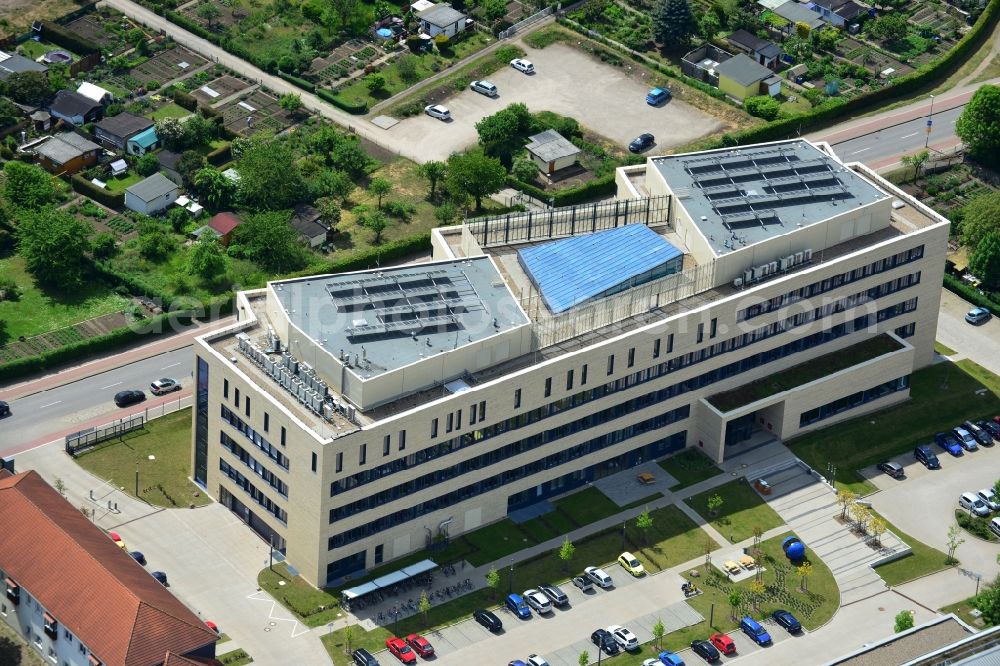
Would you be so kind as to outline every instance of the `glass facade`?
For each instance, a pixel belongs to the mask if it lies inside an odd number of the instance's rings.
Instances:
[[[803,413],[800,417],[800,427],[815,423],[845,411],[852,409],[890,394],[908,388],[910,383],[910,376],[908,375],[884,383],[864,391],[860,391]]]
[[[194,460],[194,481],[203,488],[207,488],[208,448],[208,400],[209,368],[207,363],[202,357],[197,357],[197,373],[195,425]]]

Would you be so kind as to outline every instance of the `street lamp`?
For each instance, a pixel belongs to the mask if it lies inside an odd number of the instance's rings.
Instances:
[[[931,132],[932,126],[933,107],[934,99],[934,95],[930,95],[930,107],[927,122],[925,142],[925,148],[927,148],[929,144],[929,137]]]
[[[621,549],[623,552],[625,548],[626,534],[626,530],[627,520],[623,521],[622,536]]]
[[[514,569],[513,565],[513,561],[511,558],[509,565],[509,586],[508,593],[512,595],[513,587],[513,573]]]

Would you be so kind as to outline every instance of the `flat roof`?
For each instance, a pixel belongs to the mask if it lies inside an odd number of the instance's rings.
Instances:
[[[316,276],[272,283],[271,287],[291,322],[317,343],[336,356],[342,352],[355,355],[363,368],[363,377],[373,377],[471,343],[478,342],[528,323],[514,296],[488,256],[344,274]]]
[[[550,129],[529,137],[529,143],[525,146],[527,150],[535,155],[540,159],[547,162],[575,155],[581,152],[580,148],[554,130]]]
[[[948,615],[869,644],[843,657],[827,662],[826,666],[876,666],[899,665],[920,662],[922,657],[974,636],[969,627],[952,615]],[[943,663],[935,659],[932,663]]]
[[[63,164],[90,151],[100,150],[100,146],[72,132],[67,132],[54,136],[36,148],[37,153],[46,157],[56,164]]]
[[[653,158],[652,161],[717,256],[824,221],[849,208],[864,206],[889,197],[886,193],[805,139],[744,147]]]
[[[774,72],[741,53],[721,63],[716,69],[720,77],[724,76],[744,86],[748,86],[772,76]]]

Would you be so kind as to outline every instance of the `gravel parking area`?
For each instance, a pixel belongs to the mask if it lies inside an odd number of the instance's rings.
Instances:
[[[536,74],[528,76],[507,66],[489,78],[500,90],[499,98],[490,98],[466,89],[444,102],[451,112],[453,120],[445,122],[423,115],[405,119],[385,132],[388,140],[406,142],[427,159],[445,160],[451,153],[461,151],[477,142],[475,123],[511,103],[523,102],[534,112],[546,110],[572,117],[586,128],[624,145],[641,133],[652,132],[658,143],[649,153],[688,143],[723,128],[723,122],[687,104],[674,100],[660,107],[651,107],[644,102],[649,86],[636,79],[623,75],[622,69],[608,65],[570,46],[557,43],[540,50],[527,48],[527,58],[535,65]]]

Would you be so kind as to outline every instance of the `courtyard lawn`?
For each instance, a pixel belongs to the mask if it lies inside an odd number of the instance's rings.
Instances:
[[[876,491],[876,487],[858,474],[858,470],[888,458],[911,451],[916,444],[931,442],[935,432],[949,429],[966,420],[993,416],[1000,412],[1000,378],[970,360],[940,363],[915,371],[911,378],[910,400],[875,413],[862,416],[786,441],[793,452],[814,469],[824,470],[831,460],[838,466],[836,486],[863,495]]]
[[[160,108],[144,115],[153,120],[159,120],[169,118],[182,118],[193,114],[192,112],[182,107],[174,102],[169,102]]]
[[[721,470],[705,455],[693,448],[687,448],[657,463],[679,482],[669,489],[675,491],[687,487],[720,474]]]
[[[126,309],[130,303],[129,299],[117,294],[103,283],[91,281],[71,293],[64,293],[39,287],[31,274],[27,272],[23,259],[17,254],[0,260],[0,274],[13,280],[23,290],[18,301],[7,300],[0,302],[0,343],[16,339],[21,335],[29,337],[67,326],[102,315]]]
[[[956,354],[955,350],[954,350],[947,346],[942,343],[935,341],[934,346],[935,352],[944,356],[951,356]]]
[[[143,180],[143,177],[136,173],[129,172],[122,176],[109,178],[107,182],[107,189],[114,193],[123,193],[129,187]]]
[[[553,502],[557,510],[565,514],[578,526],[588,525],[620,512],[621,508],[595,487],[589,487],[583,490],[579,491]]]
[[[191,480],[191,438],[192,416],[190,407],[147,422],[145,428],[125,435],[119,440],[111,440],[75,458],[78,464],[102,480],[107,480],[130,495],[135,496],[136,474],[137,463],[139,468],[139,498],[153,505],[171,508],[206,505],[212,501]],[[140,404],[127,413],[137,413],[141,408]]]
[[[688,498],[685,502],[721,533],[735,543],[753,536],[756,527],[763,532],[783,524],[781,519],[753,489],[746,480],[741,478]],[[719,495],[723,501],[717,516],[710,516],[707,505],[708,498],[714,495]]]
[[[900,531],[897,527],[886,521],[887,529],[895,534],[903,541],[911,546],[912,551],[910,555],[875,568],[875,572],[890,586],[897,586],[901,584],[944,569],[949,566],[946,562],[946,554],[919,541]],[[880,515],[873,511],[874,514],[885,520],[885,517]]]
[[[983,628],[987,626],[983,618],[972,615],[972,611],[976,610],[974,605],[975,597],[971,597],[967,599],[944,607],[939,610],[943,614],[953,613],[972,627]]]
[[[626,531],[627,542],[626,547],[631,547],[633,552],[650,572],[658,572],[704,555],[708,551],[716,550],[720,546],[690,519],[685,513],[675,506],[672,505],[649,512],[653,522],[646,535],[636,525],[634,520],[629,521]]]

